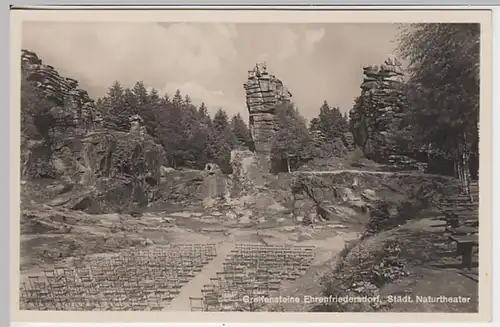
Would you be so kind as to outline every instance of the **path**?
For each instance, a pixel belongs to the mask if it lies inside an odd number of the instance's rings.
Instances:
[[[165,310],[166,311],[191,311],[191,309],[189,297],[197,297],[201,299],[202,295],[201,291],[204,285],[210,284],[210,278],[216,278],[216,272],[223,271],[223,263],[230,251],[235,248],[235,244],[232,242],[224,242],[217,245],[217,257],[204,267],[202,271],[199,273],[182,288],[180,294],[173,299]]]
[[[449,178],[446,176],[434,174],[428,174],[417,171],[406,172],[402,171],[391,172],[389,171],[375,171],[365,170],[345,169],[340,170],[322,171],[295,171],[290,174],[302,174],[307,175],[305,174],[316,175],[326,175],[330,174],[331,175],[345,173],[361,174],[384,175],[407,176],[427,176],[432,177]]]

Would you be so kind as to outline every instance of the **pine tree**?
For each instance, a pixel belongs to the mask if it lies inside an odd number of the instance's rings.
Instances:
[[[182,97],[182,95],[179,89],[177,89],[172,100],[173,107],[174,106],[178,108],[182,108],[184,101]]]
[[[183,118],[182,122],[183,130],[183,137],[181,140],[180,148],[183,154],[183,162],[187,167],[196,168],[202,167],[200,155],[201,156],[203,151],[206,146],[206,140],[202,139],[202,132],[200,128],[200,121],[198,117],[198,109],[193,105],[189,96],[185,95],[183,103]]]
[[[138,81],[134,86],[132,90],[132,91],[135,96],[137,105],[141,106],[147,103],[148,99],[148,92],[142,81]]]
[[[311,120],[309,126],[309,130],[310,132],[315,131],[321,131],[320,119],[316,117],[312,119]]]
[[[148,93],[146,89],[141,85],[136,84],[134,88],[134,94],[136,95],[137,109],[138,114],[144,119],[144,124],[148,134],[152,136],[155,140],[159,141],[159,137],[157,133],[160,119],[160,112],[162,109],[162,102],[157,90],[153,89]]]
[[[130,130],[130,117],[138,113],[138,106],[136,97],[132,90],[126,87],[123,94],[123,108],[120,117],[122,119],[121,123],[123,127],[123,130],[128,131]]]
[[[349,113],[349,129],[353,135],[354,142],[359,148],[364,149],[368,136],[367,123],[366,125],[364,110],[364,106],[363,97],[359,96],[355,98],[353,106]]]
[[[201,125],[205,128],[210,131],[212,127],[212,120],[209,114],[207,107],[206,107],[204,102],[202,102],[198,109],[198,118]]]
[[[103,98],[104,112],[106,113],[105,118],[105,125],[109,128],[121,131],[128,132],[130,128],[130,123],[129,119],[134,113],[134,109],[131,104],[133,94],[129,90],[126,92],[117,80],[109,89],[107,95]]]
[[[325,99],[323,104],[320,109],[318,120],[319,130],[325,135],[327,139],[331,140],[335,138],[342,137],[343,133],[347,132],[348,130],[347,122],[340,111],[338,107],[330,107]]]
[[[251,140],[250,130],[241,116],[238,112],[231,120],[231,128],[232,132],[236,138],[237,146],[244,147],[248,147]]]
[[[349,130],[348,124],[349,126],[349,116],[347,112],[344,112],[343,114],[343,118],[344,120],[347,124],[346,128],[345,126],[346,132]]]
[[[235,148],[237,140],[231,129],[227,113],[223,109],[219,108],[214,116],[212,123],[212,133],[211,140],[213,145],[211,151],[211,156],[221,168],[223,171],[230,172],[231,167],[229,163],[231,150]]]
[[[172,105],[167,95],[165,95],[159,99],[158,106],[155,112],[155,116],[157,121],[154,133],[159,141],[163,146],[166,152],[168,160],[170,164],[171,157],[169,153],[170,149],[169,144],[167,141],[169,138],[170,129],[169,115]]]
[[[314,151],[314,157],[324,157],[337,156],[343,154],[343,147],[347,144],[343,134],[349,131],[349,124],[346,118],[346,115],[341,113],[339,108],[334,107],[330,107],[326,100],[320,108],[319,115],[311,120],[309,126],[309,130],[314,136],[315,142],[315,146],[310,148]]]
[[[227,114],[223,109],[219,108],[214,116],[213,123],[213,127],[216,132],[220,135],[223,135],[224,132],[227,131],[229,127],[229,123]]]
[[[161,109],[158,115],[159,119],[157,135],[165,149],[167,154],[167,158],[170,165],[175,168],[184,165],[184,155],[182,147],[182,143],[185,136],[184,133],[184,128],[183,124],[184,118],[182,104],[183,106],[182,96],[179,89],[177,90],[171,102],[166,94],[161,101]]]
[[[117,81],[116,80],[108,90],[107,95],[106,93],[106,98],[112,101],[116,101],[120,100],[123,95],[124,90],[121,84]]]
[[[198,113],[200,118],[203,119],[209,118],[209,115],[207,107],[206,107],[204,102],[203,101],[198,109]]]

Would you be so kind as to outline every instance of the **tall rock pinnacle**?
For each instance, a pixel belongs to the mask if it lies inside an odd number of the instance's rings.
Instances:
[[[249,114],[249,125],[256,153],[259,159],[259,165],[263,171],[269,172],[270,168],[272,142],[276,131],[275,116],[276,106],[280,103],[290,101],[292,95],[279,79],[267,72],[267,65],[264,63],[258,63],[252,70],[248,71],[248,79],[244,86],[246,93],[246,101]]]

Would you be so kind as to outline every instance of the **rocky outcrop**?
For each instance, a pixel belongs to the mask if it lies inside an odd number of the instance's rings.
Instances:
[[[78,81],[74,79],[61,76],[52,66],[44,64],[35,53],[27,50],[22,50],[21,61],[22,74],[39,89],[43,90],[49,100],[54,103],[53,115],[60,120],[69,118],[74,126],[89,130],[99,127],[102,122],[101,114],[96,109],[95,104],[86,91],[78,87]]]
[[[446,195],[455,194],[457,189],[456,181],[445,176],[403,173],[372,174],[367,172],[352,173],[351,171],[333,174],[297,174],[292,183],[293,206],[293,214],[296,220],[303,222],[310,222],[328,220],[333,221],[348,222],[353,216],[357,219],[363,219],[362,224],[369,224],[370,213],[378,210],[381,203],[383,203],[391,217],[399,217],[403,210],[402,204],[417,202],[420,207],[424,207],[434,201],[438,200]],[[412,218],[412,213],[404,212],[406,218]]]
[[[397,133],[401,131],[401,122],[405,114],[408,107],[404,86],[403,73],[400,62],[393,56],[391,56],[380,66],[368,66],[363,69],[364,77],[361,87],[361,97],[351,112],[351,119],[357,145],[362,148],[366,157],[380,163],[388,164],[397,162],[394,157],[403,154],[404,150],[399,147],[396,140]]]
[[[35,86],[28,92],[39,92],[45,95],[48,104],[53,105],[48,113],[54,120],[50,137],[44,139],[32,138],[28,135],[23,136],[21,161],[22,170],[21,175],[24,180],[40,179],[52,179],[56,183],[64,183],[77,186],[70,192],[52,202],[53,206],[62,206],[76,210],[88,210],[94,213],[133,210],[146,206],[155,199],[161,180],[164,150],[147,132],[143,124],[143,119],[137,115],[130,117],[130,132],[121,132],[102,128],[100,115],[86,91],[79,89],[77,80],[62,77],[53,67],[46,65],[32,52],[23,49],[22,58],[22,71],[26,79]]]
[[[270,168],[271,154],[272,143],[276,129],[275,124],[275,109],[277,104],[285,101],[289,101],[292,95],[279,79],[268,73],[266,64],[256,64],[255,68],[248,72],[248,79],[244,86],[246,93],[246,101],[249,114],[249,126],[255,150],[259,158],[259,164],[265,172],[269,172]]]
[[[85,175],[89,180],[84,182],[97,186],[100,191],[98,201],[104,204],[101,211],[117,210],[122,211],[128,206],[132,209],[136,207],[145,207],[155,199],[161,179],[161,168],[163,163],[164,153],[163,148],[157,144],[149,136],[142,139],[133,134],[115,132],[111,134],[100,134],[89,137],[84,143],[85,161],[90,165],[86,167]]]
[[[62,182],[78,185],[74,192],[66,194],[67,200],[57,198],[53,205],[58,206],[62,205],[71,209],[80,210],[89,210],[95,213],[132,210],[137,207],[144,207],[154,200],[158,190],[161,178],[161,171],[164,155],[163,148],[159,145],[148,135],[139,137],[133,133],[128,133],[112,131],[102,131],[88,134],[84,136],[59,140],[50,148],[43,144],[37,143],[31,148],[29,157],[25,164],[25,174],[37,177],[45,178],[49,177]]]

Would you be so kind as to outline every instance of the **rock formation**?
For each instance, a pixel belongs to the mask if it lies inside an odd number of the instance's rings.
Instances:
[[[100,114],[96,109],[95,104],[86,91],[78,87],[78,83],[75,79],[62,77],[52,66],[44,64],[35,53],[27,50],[22,50],[21,61],[22,74],[38,88],[42,89],[46,94],[47,98],[54,103],[54,107],[64,107],[64,112],[72,121],[73,125],[89,130],[100,126],[102,122],[102,118]]]
[[[144,119],[140,116],[136,114],[129,118],[130,126],[130,130],[129,132],[135,135],[142,137],[144,137],[147,133],[146,127],[144,125]]]
[[[259,165],[263,171],[268,172],[270,168],[271,150],[273,139],[275,132],[275,106],[281,102],[289,101],[292,95],[279,79],[267,72],[267,67],[265,63],[260,63],[248,72],[248,80],[244,85],[246,92],[246,101],[249,114],[249,126],[255,149],[259,159]]]
[[[52,66],[44,65],[35,53],[24,50],[22,54],[22,71],[28,82],[33,84],[36,91],[41,90],[45,93],[48,105],[53,106],[48,112],[55,120],[54,132],[50,136],[50,141],[24,135],[21,158],[22,166],[22,177],[25,181],[40,178],[49,178],[57,182],[75,185],[75,194],[71,193],[66,194],[71,201],[61,201],[64,205],[76,210],[89,210],[95,212],[134,210],[147,205],[155,198],[161,179],[161,169],[165,155],[162,146],[156,143],[143,126],[143,119],[137,115],[130,117],[130,128],[129,132],[102,129],[101,118],[87,92],[77,88],[78,84],[75,80],[62,77]]]
[[[401,154],[395,139],[396,135],[400,130],[400,125],[403,117],[408,106],[404,87],[403,72],[401,68],[401,63],[393,56],[389,56],[382,66],[368,66],[363,68],[364,75],[364,79],[361,85],[361,96],[358,102],[351,112],[351,119],[353,123],[355,138],[357,145],[361,147],[367,157],[381,163],[390,163],[394,156]]]
[[[87,137],[83,141],[80,151],[76,150],[74,154],[79,160],[81,176],[80,183],[95,186],[99,191],[94,198],[95,203],[99,206],[100,211],[126,210],[145,206],[154,200],[161,180],[161,169],[165,155],[163,148],[159,145],[147,134],[140,137],[133,133],[114,132],[96,133]]]
[[[410,201],[414,205],[423,204],[432,197],[433,201],[437,200],[445,194],[455,194],[458,189],[457,181],[445,176],[417,174],[394,174],[378,175],[361,172],[355,174],[351,172],[341,172],[333,174],[297,174],[293,176],[292,188],[293,206],[293,215],[297,220],[302,222],[322,220],[329,220],[342,223],[352,221],[352,216],[356,219],[369,219],[367,213],[371,212],[382,203],[388,203],[393,209],[389,212],[391,217],[395,217],[402,213],[401,218],[407,220],[408,214],[403,210],[408,210],[407,206],[402,204],[406,201]]]

